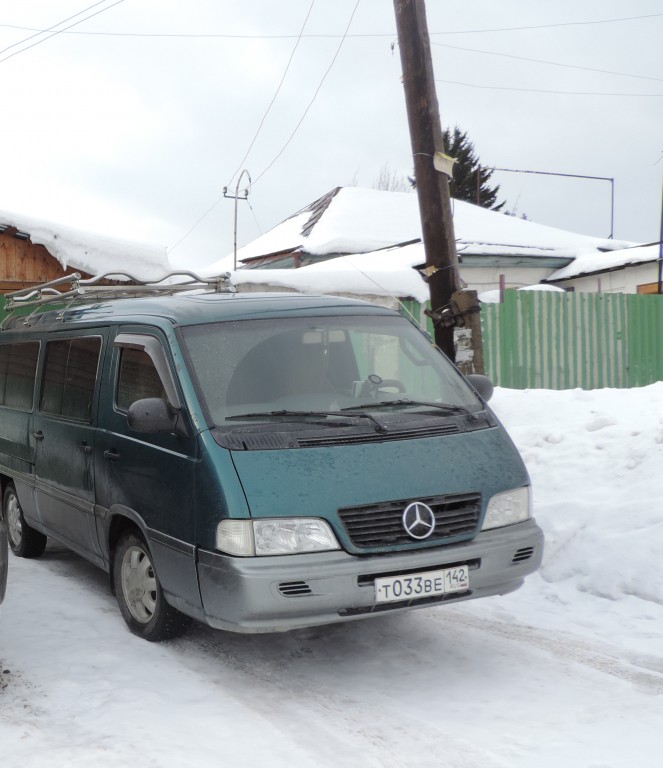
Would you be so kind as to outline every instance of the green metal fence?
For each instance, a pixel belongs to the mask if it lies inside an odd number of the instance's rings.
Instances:
[[[561,389],[580,387],[586,389],[608,387],[623,388],[646,385],[663,379],[663,296],[652,295],[570,293],[506,290],[503,304],[483,304],[481,309],[484,355],[486,373],[496,385],[517,389],[532,388]],[[404,312],[432,334],[432,322],[423,312],[425,305],[410,300],[402,302]],[[4,315],[4,297],[0,296],[0,321]]]
[[[645,385],[663,379],[663,296],[643,295],[506,291],[503,304],[482,304],[482,326],[486,372],[497,385],[514,388],[538,388],[561,389],[577,387],[588,389],[607,387],[620,388]]]

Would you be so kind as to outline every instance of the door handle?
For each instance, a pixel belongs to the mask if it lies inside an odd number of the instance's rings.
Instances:
[[[120,453],[113,449],[108,449],[103,452],[103,457],[111,461],[117,461],[120,457]]]
[[[35,439],[40,441],[44,439],[44,435],[42,431],[40,430],[38,431],[32,433],[32,434]]]
[[[78,447],[83,453],[87,454],[91,454],[93,450],[92,446],[91,446],[85,442],[82,442]]]

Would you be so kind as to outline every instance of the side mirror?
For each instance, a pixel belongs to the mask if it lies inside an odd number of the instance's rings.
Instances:
[[[179,419],[178,414],[166,401],[160,398],[146,398],[135,401],[129,408],[127,415],[128,426],[134,431],[149,434],[178,431],[177,427]]]
[[[486,376],[479,374],[469,374],[466,378],[476,391],[482,398],[486,402],[490,400],[494,391],[494,386],[491,380]]]

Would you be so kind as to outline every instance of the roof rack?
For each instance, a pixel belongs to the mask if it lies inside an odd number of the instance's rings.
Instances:
[[[5,294],[7,315],[7,321],[13,311],[26,307],[36,307],[26,320],[34,314],[39,306],[47,305],[54,308],[64,305],[63,312],[74,304],[99,300],[113,300],[146,296],[169,295],[182,292],[195,291],[234,293],[235,289],[229,282],[230,272],[211,277],[204,278],[190,271],[177,271],[166,274],[157,280],[145,282],[127,273],[113,272],[82,280],[80,273],[76,273],[28,288]],[[126,280],[127,284],[99,284],[104,280]],[[66,290],[59,290],[60,285]]]

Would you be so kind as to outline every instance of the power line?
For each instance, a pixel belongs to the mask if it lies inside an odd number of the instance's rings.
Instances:
[[[502,57],[518,60],[566,68],[627,77],[639,79],[651,80],[659,82],[663,82],[663,78],[633,74],[625,73],[558,62],[546,60],[542,60],[498,52],[467,48],[440,43],[432,43],[432,45],[445,48],[467,52],[483,54]]]
[[[588,92],[540,89],[503,86],[494,86],[440,79],[436,79],[436,82],[461,86],[466,87],[490,90],[500,90],[561,95],[592,96],[621,97],[638,97],[659,98],[663,97],[663,93],[650,93],[646,94],[632,93],[598,92]]]
[[[257,130],[243,158],[239,164],[237,169],[233,174],[227,186],[230,187],[236,175],[244,165],[256,141],[266,119],[282,87],[297,49],[314,6],[315,0],[312,1],[301,28],[299,35],[291,53],[288,61],[280,81],[272,99],[269,104],[260,122]]]
[[[361,0],[357,0],[349,19],[344,33],[329,66],[325,72],[313,96],[291,134],[281,149],[264,170],[255,179],[254,184],[258,182],[271,168],[281,156],[293,139],[303,122],[316,99],[326,79],[334,65],[339,55],[353,19],[357,10]]]
[[[348,31],[361,0],[357,0],[351,14],[345,30],[330,64],[324,74],[309,103],[288,139],[280,150],[271,161],[256,178],[253,182],[253,186],[268,172],[284,152],[291,142],[307,115],[311,107],[316,99],[340,52],[342,46],[347,36]],[[170,253],[185,240],[207,215],[225,198],[222,194],[198,219],[182,238],[175,243],[170,249]]]
[[[16,47],[34,38],[51,31],[62,24],[63,24],[93,8],[106,2],[106,0],[99,0],[99,1],[77,13],[62,20],[44,30],[34,30],[35,34],[29,36],[8,46],[0,51],[0,55],[15,47]],[[18,27],[14,27],[18,29],[25,29]]]
[[[169,254],[179,246],[194,230],[224,198],[222,194],[202,215],[201,215],[187,231],[168,251]]]
[[[303,38],[338,38],[338,35],[324,34],[304,34],[302,30],[298,35],[234,35],[209,33],[195,34],[173,33],[175,34],[91,32],[85,31],[67,32],[73,27],[119,4],[125,0],[117,0],[113,4],[96,12],[61,30],[56,30],[50,35],[0,60],[2,62],[21,52],[49,39],[57,34],[71,34],[158,38],[214,38],[237,39],[296,39],[295,51]],[[663,82],[663,78],[620,72],[532,58],[492,51],[468,48],[435,42],[431,42],[436,46],[461,51],[502,57],[547,65],[619,76]],[[663,16],[663,14],[651,14],[649,15],[579,22],[562,22],[553,24],[517,27],[481,29],[439,33],[430,33],[435,35],[468,34],[487,32],[503,32],[571,26],[612,23]],[[105,0],[99,2],[45,30],[32,30],[36,33],[2,50],[0,54],[35,37],[54,29],[61,24],[95,7]],[[340,46],[349,37],[362,38],[393,37],[393,33],[367,34],[350,34],[345,31],[341,37]],[[30,30],[28,28],[11,25],[0,25],[0,27]]]
[[[594,20],[570,22],[564,22],[536,25],[508,27],[475,29],[473,30],[462,30],[439,33],[429,33],[432,35],[444,35],[467,34],[487,33],[521,31],[529,31],[539,29],[543,29],[603,24],[615,23],[659,17],[663,16],[663,13],[645,15]]]
[[[108,10],[124,1],[125,0],[117,0],[114,3],[93,13],[61,30],[55,30],[51,34],[36,41],[31,44],[0,59],[0,63],[5,61],[42,43],[57,35],[62,33],[83,22]],[[24,43],[49,31],[99,5],[106,0],[102,0],[94,4],[52,26],[48,29],[31,36],[9,46],[0,52],[2,54],[11,48]]]
[[[635,16],[579,21],[507,27],[450,30],[442,32],[430,32],[429,36],[442,36],[507,32],[595,25],[617,23],[661,17],[663,13],[656,13]],[[259,40],[274,39],[295,39],[300,36],[293,34],[253,35],[218,33],[141,33],[97,31],[74,31],[66,34],[94,36],[158,38],[214,38]],[[393,32],[387,33],[354,33],[346,35],[347,38],[394,38]],[[0,23],[0,27],[16,29],[25,31],[42,32],[49,30],[39,30],[34,28]],[[311,34],[303,35],[304,38],[339,38],[337,34]]]

